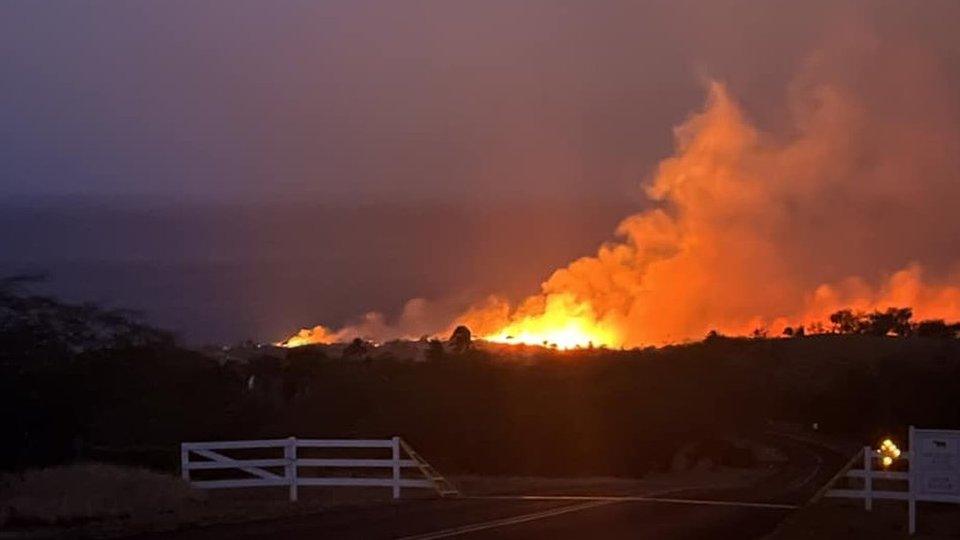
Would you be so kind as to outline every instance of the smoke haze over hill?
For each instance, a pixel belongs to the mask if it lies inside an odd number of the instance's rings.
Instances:
[[[498,297],[473,307],[456,320],[491,338],[570,346],[591,343],[621,346],[660,344],[701,337],[710,329],[745,335],[753,329],[826,321],[831,312],[846,307],[867,310],[910,305],[920,317],[960,319],[960,281],[955,273],[960,259],[944,260],[941,250],[958,240],[958,228],[950,218],[960,194],[960,105],[940,75],[939,63],[924,50],[880,41],[869,29],[853,28],[810,55],[788,89],[787,103],[793,122],[781,133],[765,133],[751,122],[723,83],[710,81],[706,106],[675,129],[676,153],[660,163],[644,190],[656,208],[627,217],[616,229],[621,240],[603,245],[595,257],[584,257],[553,273],[542,285],[542,291],[514,307]],[[403,330],[429,319],[430,309],[418,300],[409,302],[396,330],[385,326],[377,314],[367,315],[363,323],[331,335],[324,327],[313,330],[318,341],[359,335],[381,339],[409,334]],[[434,334],[441,328],[435,324],[417,329]],[[923,269],[933,258],[932,273]]]
[[[110,10],[13,1],[0,6],[0,40],[19,54],[0,57],[4,100],[0,101],[4,271],[51,270],[51,288],[70,297],[130,305],[192,340],[278,339],[301,325],[349,326],[375,311],[355,332],[382,338],[445,331],[470,307],[478,330],[524,319],[554,294],[592,297],[588,320],[614,328],[624,345],[700,337],[706,330],[747,331],[753,326],[803,323],[836,306],[913,305],[921,317],[954,314],[958,231],[951,208],[959,198],[960,42],[955,31],[960,9],[955,2],[811,2],[799,3],[703,2],[570,4],[490,2],[465,7],[439,2],[371,6],[353,1],[318,5],[277,3],[266,17],[258,3],[235,2],[228,17],[216,2],[113,6]],[[548,285],[517,315],[514,307],[546,280]],[[612,240],[607,251],[553,274]],[[674,151],[670,128],[683,125]],[[490,293],[502,297],[485,310]]]

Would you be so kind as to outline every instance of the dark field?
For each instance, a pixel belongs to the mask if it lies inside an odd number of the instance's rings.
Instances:
[[[15,412],[4,425],[3,468],[18,469],[88,459],[176,470],[180,441],[280,437],[387,437],[400,434],[444,473],[556,476],[595,475],[639,476],[668,468],[679,448],[711,465],[750,466],[751,455],[731,440],[765,431],[773,424],[808,430],[815,421],[821,432],[865,439],[900,433],[909,425],[948,426],[960,424],[960,409],[942,406],[960,395],[960,341],[948,339],[824,335],[789,339],[710,339],[701,343],[638,351],[545,352],[526,358],[506,358],[475,350],[426,362],[329,359],[308,348],[290,350],[285,359],[255,358],[247,362],[219,362],[199,353],[169,345],[107,349],[63,358],[4,356],[0,376],[2,409]]]

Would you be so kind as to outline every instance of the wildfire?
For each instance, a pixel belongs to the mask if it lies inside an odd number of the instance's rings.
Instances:
[[[314,344],[320,344],[331,343],[338,340],[336,335],[332,333],[325,327],[319,325],[312,328],[306,328],[301,330],[297,333],[283,341],[274,344],[278,346],[290,348]]]
[[[759,329],[777,335],[787,325],[823,323],[836,309],[870,310],[909,305],[917,318],[960,319],[960,274],[927,276],[911,250],[914,241],[891,241],[897,238],[941,239],[951,229],[938,225],[928,232],[912,232],[936,212],[950,216],[945,202],[952,199],[916,188],[930,176],[911,176],[913,171],[951,171],[939,156],[900,151],[901,140],[883,138],[897,130],[872,129],[884,116],[870,117],[842,87],[818,86],[811,99],[795,103],[797,128],[791,137],[772,137],[753,126],[722,83],[711,83],[705,107],[676,128],[676,152],[661,162],[645,186],[652,208],[627,217],[617,228],[617,239],[603,244],[594,255],[583,257],[553,272],[541,285],[541,290],[516,304],[495,296],[459,312],[437,309],[424,299],[411,300],[393,325],[374,312],[356,324],[334,331],[321,326],[301,331],[284,342],[285,346],[343,341],[359,337],[383,340],[428,335],[443,337],[459,324],[491,342],[541,345],[563,349],[594,346],[627,347],[658,345],[704,337],[711,329],[727,335],[747,335]],[[864,215],[886,216],[896,200],[904,215],[895,220],[865,220]],[[901,204],[901,193],[913,197],[911,206]],[[851,238],[867,243],[854,250]],[[878,267],[887,270],[886,277],[876,274]],[[908,208],[924,209],[907,216]]]
[[[562,349],[586,348],[596,346],[621,346],[621,339],[613,329],[607,328],[596,320],[592,306],[589,302],[577,302],[569,296],[553,296],[547,298],[542,313],[522,316],[495,332],[484,337],[486,340],[499,343],[540,345]]]

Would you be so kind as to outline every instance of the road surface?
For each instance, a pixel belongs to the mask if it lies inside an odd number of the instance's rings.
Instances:
[[[277,520],[189,529],[139,537],[143,540],[217,540],[233,538],[249,540],[306,539],[334,538],[427,540],[437,538],[456,538],[465,540],[547,538],[554,540],[592,538],[596,540],[628,538],[662,539],[759,538],[770,532],[794,507],[806,501],[845,461],[844,457],[822,447],[797,440],[776,436],[777,447],[787,454],[789,462],[755,486],[733,489],[699,489],[657,494],[643,493],[604,493],[572,496],[498,497],[467,497],[449,500],[410,500],[399,504],[328,511],[321,514]]]

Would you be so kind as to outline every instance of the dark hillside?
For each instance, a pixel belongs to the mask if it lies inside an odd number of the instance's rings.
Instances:
[[[286,359],[259,358],[247,363],[220,363],[197,353],[172,346],[114,348],[82,353],[59,362],[35,362],[8,354],[3,355],[0,396],[5,414],[3,467],[18,468],[82,458],[135,462],[172,470],[177,465],[177,444],[183,440],[286,436],[337,437],[402,435],[445,471],[515,474],[642,474],[651,469],[668,467],[674,453],[683,446],[763,431],[771,421],[807,426],[816,421],[823,432],[870,437],[900,432],[909,424],[943,427],[960,426],[960,408],[952,404],[960,393],[960,340],[941,338],[821,335],[790,339],[711,338],[704,342],[638,351],[547,351],[520,360],[477,351],[446,355],[429,362],[330,359],[308,348],[291,350]]]

